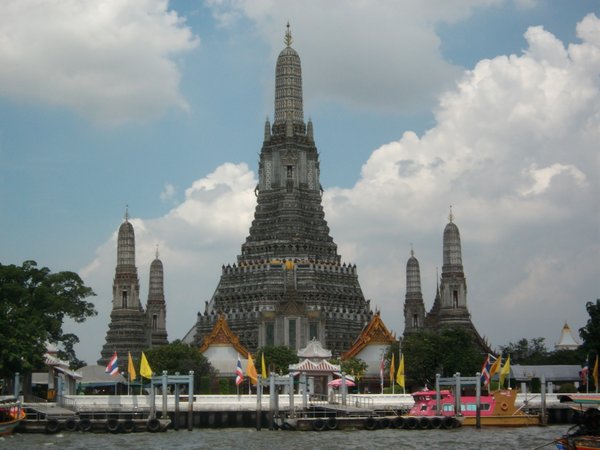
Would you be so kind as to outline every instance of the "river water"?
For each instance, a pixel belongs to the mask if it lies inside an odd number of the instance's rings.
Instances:
[[[466,427],[450,430],[401,430],[391,429],[370,431],[358,430],[316,432],[255,430],[238,428],[222,429],[195,429],[191,431],[182,430],[178,431],[170,430],[163,433],[101,434],[76,432],[51,435],[43,434],[18,434],[0,439],[0,449],[9,449],[13,450],[30,449],[66,450],[77,449],[93,450],[98,449],[138,449],[151,450],[174,449],[190,450],[195,449],[229,449],[242,450],[267,449],[271,450],[288,449],[300,450],[307,449],[394,449],[435,450],[439,449],[484,450],[532,450],[537,448],[556,449],[550,443],[568,430],[568,424],[558,426],[515,428],[507,429]]]

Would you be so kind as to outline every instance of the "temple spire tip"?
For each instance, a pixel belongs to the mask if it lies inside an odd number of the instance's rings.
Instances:
[[[286,31],[284,41],[287,47],[290,47],[293,41],[289,22],[288,20],[286,27],[287,28]]]

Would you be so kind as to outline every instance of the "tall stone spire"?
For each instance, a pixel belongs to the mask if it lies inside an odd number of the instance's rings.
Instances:
[[[138,357],[146,347],[146,317],[140,302],[139,293],[140,288],[135,259],[135,235],[133,226],[129,221],[129,215],[127,209],[124,222],[119,226],[117,241],[117,262],[113,284],[113,293],[111,319],[104,344],[98,364],[102,365],[106,364],[115,351],[120,355],[126,355],[130,351],[134,357]],[[123,369],[123,360],[123,356],[120,360],[120,365]]]
[[[422,293],[421,286],[420,269],[418,261],[411,246],[410,258],[408,259],[406,267],[406,289],[404,309],[405,326],[404,335],[416,332],[423,328],[425,319],[425,310]]]
[[[468,331],[472,336],[476,344],[483,353],[490,353],[491,349],[486,340],[482,338],[473,324],[467,305],[467,286],[462,263],[462,257],[460,233],[458,228],[454,222],[454,216],[450,207],[449,221],[443,232],[443,262],[441,278],[439,277],[436,268],[436,295],[432,307],[425,317],[425,330],[432,332],[438,332],[445,328],[458,328]]]
[[[441,298],[440,321],[459,322],[470,322],[470,315],[467,308],[467,286],[462,263],[462,256],[460,234],[459,230],[454,221],[452,210],[450,210],[449,221],[444,230],[443,237],[443,261],[440,291]]]
[[[148,327],[149,341],[150,347],[165,345],[168,343],[166,327],[166,307],[164,291],[164,283],[163,264],[159,257],[157,246],[156,255],[150,266],[149,285],[148,301],[147,304]]]
[[[292,36],[288,25],[285,37],[285,47],[277,58],[275,77],[275,112],[271,134],[266,121],[258,171],[259,181],[256,191],[257,202],[249,233],[237,258],[237,264],[223,266],[219,285],[197,322],[195,332],[190,331],[186,336],[194,336],[193,343],[199,346],[213,328],[220,313],[225,315],[230,329],[239,336],[241,344],[252,351],[265,345],[287,345],[294,349],[304,348],[313,337],[319,340],[336,355],[340,355],[350,347],[372,315],[369,304],[363,296],[355,266],[342,263],[325,218],[321,198],[319,156],[314,139],[312,123],[308,130],[303,117],[302,76],[300,58],[292,46]]]
[[[275,109],[273,129],[273,134],[284,134],[286,131],[286,122],[291,121],[294,132],[304,133],[305,129],[303,113],[302,72],[300,58],[298,54],[291,46],[292,40],[290,28],[288,23],[284,42],[286,46],[280,53],[277,59],[276,67],[275,90]]]
[[[135,235],[133,225],[129,222],[128,209],[125,215],[125,219],[119,228],[117,242],[117,258],[116,275],[118,278],[121,273],[127,278],[134,274],[137,280],[137,269],[135,263]]]
[[[458,227],[454,224],[453,219],[454,219],[451,207],[450,206],[449,222],[444,229],[443,238],[443,260],[442,275],[450,273],[463,274],[462,256],[460,233]]]

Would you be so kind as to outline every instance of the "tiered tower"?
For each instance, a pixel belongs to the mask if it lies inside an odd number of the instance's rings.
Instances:
[[[267,118],[264,129],[264,139],[259,162],[259,183],[256,188],[257,203],[253,222],[236,264],[224,266],[219,283],[203,314],[199,313],[195,331],[188,333],[198,346],[214,326],[219,314],[225,314],[228,325],[251,352],[264,345],[286,345],[296,350],[305,347],[312,338],[316,338],[337,355],[348,349],[373,315],[359,285],[356,266],[343,264],[329,230],[321,203],[322,189],[319,179],[319,156],[314,140],[312,122],[304,123],[301,63],[297,52],[291,47],[292,38],[288,23],[284,48],[279,54],[276,66],[274,121],[272,127]]]
[[[423,329],[425,318],[425,309],[421,287],[420,270],[418,259],[414,256],[414,252],[411,248],[410,257],[407,262],[406,273],[406,289],[404,309],[405,327],[405,334],[415,333]]]
[[[121,356],[121,363],[127,360],[122,357],[131,352],[132,356],[139,357],[141,353],[146,347],[147,341],[146,326],[147,320],[139,298],[139,282],[135,260],[135,236],[133,226],[129,221],[128,213],[126,210],[125,219],[118,230],[117,255],[117,262],[113,286],[113,294],[111,319],[105,341],[98,364],[106,365],[115,351]]]
[[[465,325],[471,324],[470,315],[467,306],[467,288],[462,261],[462,255],[460,233],[458,228],[453,221],[453,215],[450,210],[449,221],[444,230],[443,237],[443,262],[440,287],[440,307],[438,315],[438,320],[440,325],[452,325],[456,324]]]
[[[156,251],[156,256],[150,266],[149,289],[147,307],[148,329],[148,341],[149,347],[154,347],[168,344],[166,325],[166,308],[164,292],[164,287],[163,264],[159,258],[158,247]]]
[[[133,226],[129,221],[128,213],[126,210],[125,221],[119,226],[117,248],[117,263],[113,285],[113,296],[111,317],[105,343],[101,352],[101,357],[97,362],[101,365],[106,365],[116,350],[119,357],[119,364],[122,370],[126,369],[128,352],[135,360],[140,357],[143,350],[153,347],[168,344],[166,328],[166,306],[164,292],[163,265],[158,256],[158,248],[155,259],[150,265],[149,290],[147,311],[145,312],[140,301],[139,294],[140,287],[135,260],[135,235]]]
[[[418,325],[422,324],[422,329],[426,331],[438,331],[443,328],[457,327],[468,330],[472,335],[475,342],[483,352],[491,352],[489,345],[480,335],[471,320],[467,305],[467,286],[462,261],[462,254],[460,232],[454,221],[452,210],[450,210],[449,221],[444,230],[443,237],[443,264],[440,284],[436,290],[436,295],[431,309],[426,315],[423,303],[420,282],[420,275],[418,262],[412,253],[407,263],[407,287],[404,309],[405,313],[405,335],[419,331]]]

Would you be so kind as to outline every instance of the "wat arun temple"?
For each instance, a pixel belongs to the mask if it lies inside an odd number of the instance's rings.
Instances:
[[[222,266],[220,280],[211,298],[204,301],[204,310],[198,313],[196,322],[182,340],[200,348],[213,331],[225,323],[239,345],[251,352],[265,346],[287,346],[294,350],[305,348],[313,339],[318,341],[336,357],[347,356],[365,339],[366,330],[381,329],[386,343],[396,339],[385,328],[379,311],[372,310],[360,287],[356,264],[344,262],[330,233],[323,208],[319,158],[311,121],[304,122],[301,61],[298,53],[291,47],[292,37],[288,24],[284,47],[277,59],[275,77],[275,103],[273,123],[266,119],[258,170],[259,182],[255,189],[256,203],[254,217],[247,236],[235,261]],[[162,264],[157,255],[150,281],[151,292],[146,310],[140,305],[133,228],[126,218],[119,231],[117,268],[113,288],[113,311],[99,365],[106,363],[113,351],[131,349],[137,354],[147,347],[166,344],[166,308],[163,289]],[[459,327],[467,329],[484,353],[491,349],[473,326],[467,306],[467,286],[462,264],[460,234],[451,214],[443,234],[443,268],[433,306],[426,314],[422,295],[419,264],[412,250],[407,263],[406,293],[404,301],[405,335],[425,330],[437,331],[444,327]]]

